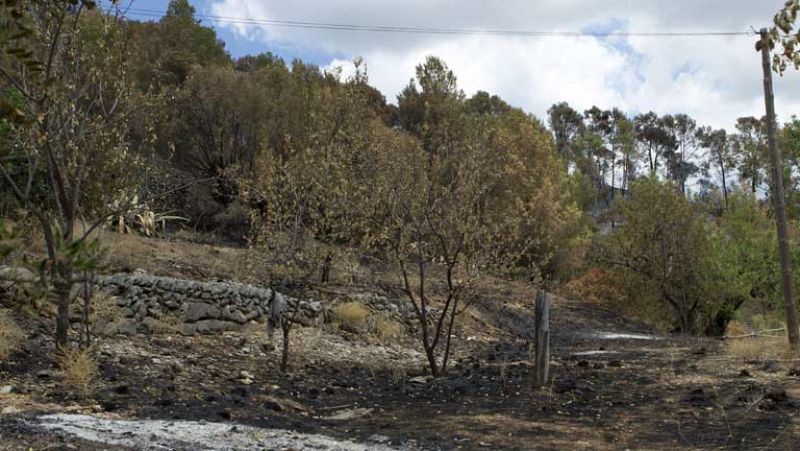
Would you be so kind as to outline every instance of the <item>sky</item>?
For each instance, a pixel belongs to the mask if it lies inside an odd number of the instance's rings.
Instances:
[[[596,105],[602,108],[617,107],[630,114],[651,111],[661,114],[682,112],[694,117],[699,124],[732,129],[738,116],[763,116],[764,110],[760,54],[754,50],[755,36],[671,37],[513,37],[509,36],[409,34],[286,28],[203,18],[201,23],[214,27],[232,57],[271,51],[288,61],[298,58],[330,71],[340,67],[344,78],[353,71],[352,60],[361,56],[366,63],[370,81],[391,103],[414,75],[414,68],[429,55],[441,57],[456,74],[459,86],[468,96],[482,89],[544,119],[551,104],[565,100],[580,111]],[[269,19],[381,26],[556,31],[699,32],[714,31],[747,31],[768,25],[785,0],[525,0],[190,0],[199,14],[236,19]],[[776,109],[781,122],[800,112],[800,72],[792,69],[775,80]],[[165,11],[168,0],[133,0],[133,8]],[[130,12],[131,18],[145,18]]]

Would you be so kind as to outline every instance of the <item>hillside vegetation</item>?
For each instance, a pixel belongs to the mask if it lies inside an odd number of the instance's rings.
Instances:
[[[523,448],[527,431],[538,428],[556,434],[577,426],[586,448],[651,445],[642,429],[603,435],[575,418],[609,416],[627,428],[671,421],[663,411],[678,408],[683,423],[705,411],[722,412],[681,431],[657,436],[664,448],[764,440],[765,434],[791,430],[794,396],[781,385],[797,375],[794,352],[776,348],[784,329],[765,119],[742,116],[732,130],[712,129],[679,112],[630,114],[610,105],[578,111],[562,101],[540,119],[488,92],[465,93],[445,61],[433,55],[421,60],[397,99],[388,99],[370,84],[366,62],[356,58],[352,75],[266,54],[232,58],[213,30],[198,21],[188,0],[171,0],[166,16],[150,23],[126,19],[115,3],[104,9],[92,1],[35,0],[0,4],[0,242],[0,387],[6,379],[20,409],[48,411],[67,402],[140,416],[232,420],[266,428],[258,414],[266,405],[278,427],[315,433],[339,422],[329,410],[347,410],[363,441],[382,431],[361,416],[373,412],[383,425],[401,419],[391,438],[405,444],[419,424],[456,425],[443,443],[445,448],[484,446],[463,417],[488,430],[505,423],[517,438],[487,432],[494,447]],[[272,295],[249,301],[247,317],[233,305],[213,306],[213,290],[198,291],[195,308],[172,300],[174,315],[163,315],[157,295],[103,292],[101,278],[113,273],[132,273],[223,284],[241,281]],[[533,299],[541,290],[554,293],[554,376],[550,385],[527,400]],[[800,239],[800,119],[792,117],[777,129],[792,243]],[[776,335],[724,347],[706,337],[743,336],[764,330]],[[217,337],[191,336],[211,323],[186,331],[179,315],[213,323]],[[755,437],[731,430],[729,420],[763,427]],[[423,421],[409,414],[422,407],[437,412]],[[619,376],[633,380],[636,393],[618,386]],[[188,315],[189,309],[214,308],[214,314]],[[569,421],[542,425],[565,411]],[[274,332],[283,332],[279,350],[272,349]],[[419,439],[427,446],[438,446],[434,434]],[[332,426],[332,434],[347,437],[347,427]],[[301,304],[314,312],[313,320],[302,316]],[[569,445],[559,437],[551,446]]]

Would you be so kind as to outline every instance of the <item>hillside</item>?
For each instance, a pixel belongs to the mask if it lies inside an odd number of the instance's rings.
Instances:
[[[4,449],[36,447],[52,443],[84,449],[126,449],[167,443],[170,448],[197,449],[204,430],[224,425],[234,437],[239,428],[252,439],[208,444],[214,450],[239,442],[241,447],[298,434],[321,434],[332,438],[315,449],[344,449],[341,441],[353,441],[373,450],[378,442],[390,449],[528,449],[533,442],[538,449],[700,448],[732,446],[752,449],[790,447],[797,432],[794,420],[797,372],[778,359],[744,361],[718,341],[664,335],[591,304],[554,297],[552,311],[554,381],[545,391],[533,391],[528,341],[534,292],[518,282],[497,284],[471,307],[456,336],[456,364],[445,378],[432,380],[426,375],[425,360],[407,330],[390,340],[365,331],[346,331],[329,323],[301,329],[292,335],[292,371],[285,375],[278,370],[279,352],[262,347],[266,341],[264,324],[252,323],[239,331],[189,337],[173,332],[103,338],[96,348],[101,360],[101,377],[93,395],[82,400],[56,390],[61,380],[42,350],[53,346],[49,334],[40,334],[2,366],[0,377],[4,414],[0,422]],[[216,273],[219,254],[228,258],[240,251],[228,248],[127,236],[120,238],[129,255],[151,255],[136,261],[138,269],[167,276],[187,277],[189,261],[196,272],[231,279],[234,273]],[[121,420],[142,420],[132,433],[114,429]],[[172,271],[155,255],[169,255]],[[194,432],[183,435],[171,429],[183,426]],[[344,294],[353,289],[342,286],[332,290]],[[105,425],[90,424],[97,419],[109,420]],[[293,432],[269,434],[274,428]],[[62,414],[48,420],[40,414]],[[148,421],[167,420],[159,426]],[[91,414],[90,420],[75,414]]]

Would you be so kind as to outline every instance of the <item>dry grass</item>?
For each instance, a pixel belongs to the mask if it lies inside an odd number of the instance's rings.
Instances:
[[[403,332],[403,326],[391,317],[380,315],[375,315],[369,319],[371,332],[378,338],[384,341],[398,338]]]
[[[0,310],[0,360],[5,359],[21,346],[25,339],[25,335],[23,330],[19,326],[12,318],[8,311]]]
[[[175,312],[170,312],[159,317],[153,327],[152,332],[153,334],[172,335],[179,334],[183,329],[183,322],[179,313]]]
[[[736,320],[733,320],[728,323],[725,334],[727,336],[739,336],[748,334],[749,332],[748,328],[741,322]]]
[[[93,297],[91,302],[90,323],[95,333],[103,335],[110,335],[116,333],[118,324],[123,320],[122,310],[117,304],[117,298],[109,294],[102,291],[97,291]]]
[[[339,305],[334,308],[332,314],[334,322],[338,323],[342,327],[349,330],[354,331],[364,330],[367,325],[367,319],[371,312],[363,305],[357,302],[348,302]]]
[[[726,343],[726,351],[728,354],[745,361],[752,361],[770,359],[782,360],[797,357],[795,353],[789,348],[787,339],[784,337],[755,337],[730,340]]]
[[[98,364],[93,351],[90,347],[82,349],[70,349],[63,351],[59,357],[58,362],[61,369],[62,379],[62,387],[65,391],[69,391],[74,393],[81,398],[85,398],[93,394],[99,380],[99,371]]]

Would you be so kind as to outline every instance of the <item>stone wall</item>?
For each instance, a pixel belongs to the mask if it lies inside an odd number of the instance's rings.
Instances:
[[[148,333],[156,329],[162,324],[172,324],[185,334],[205,334],[238,329],[250,321],[265,322],[272,296],[272,290],[233,282],[202,282],[141,274],[121,273],[97,278],[99,288],[115,296],[125,318],[119,327],[119,332],[129,334],[140,332]],[[299,308],[301,321],[307,325],[325,318],[327,309],[319,302],[301,301],[285,296],[290,309]]]

